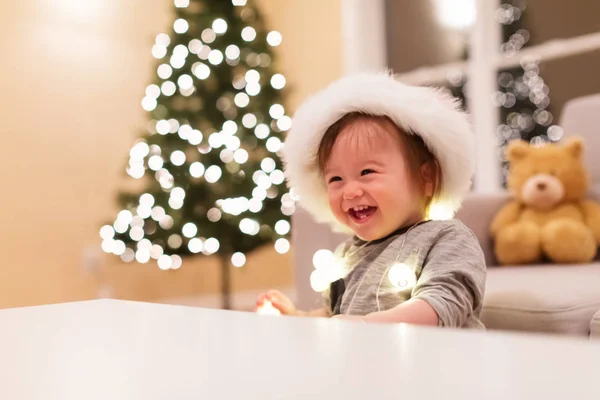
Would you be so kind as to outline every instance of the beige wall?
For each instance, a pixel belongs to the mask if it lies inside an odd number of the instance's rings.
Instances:
[[[65,0],[50,2],[43,0],[21,0],[17,2],[0,1],[0,48],[3,60],[0,64],[0,131],[4,148],[0,162],[2,193],[0,197],[0,308],[96,298],[103,287],[108,288],[113,297],[149,301],[218,292],[218,272],[216,260],[201,257],[185,264],[179,271],[163,272],[154,265],[122,264],[112,256],[100,256],[100,269],[90,272],[83,269],[83,254],[98,248],[98,226],[115,216],[114,198],[120,184],[128,184],[122,173],[135,132],[144,127],[145,117],[140,102],[145,86],[151,81],[153,61],[149,51],[155,35],[169,26],[172,1],[123,0]],[[272,28],[280,31],[284,36],[279,66],[293,89],[288,103],[293,109],[304,96],[337,77],[340,72],[339,2],[315,0],[260,0]],[[234,291],[293,285],[291,254],[279,255],[267,248],[252,256],[244,269],[234,271]]]
[[[466,39],[460,31],[446,27],[439,23],[437,6],[433,0],[385,0],[387,53],[388,65],[395,73],[407,72],[420,67],[437,65],[449,62],[459,61],[463,58]]]

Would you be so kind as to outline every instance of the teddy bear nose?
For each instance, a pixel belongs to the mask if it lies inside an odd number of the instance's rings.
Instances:
[[[547,185],[543,182],[540,182],[536,184],[537,188],[537,189],[541,191],[545,190]]]

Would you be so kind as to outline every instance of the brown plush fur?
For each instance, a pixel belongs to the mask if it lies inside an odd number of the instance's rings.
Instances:
[[[595,257],[600,237],[600,205],[585,198],[588,190],[588,176],[582,161],[583,145],[581,139],[572,139],[563,145],[551,144],[540,147],[533,147],[522,141],[514,141],[509,144],[507,154],[510,165],[508,180],[508,187],[514,198],[502,207],[491,223],[491,232],[495,240],[495,248],[496,256],[501,265],[516,265],[540,262],[545,257],[556,263],[578,263],[589,262]]]

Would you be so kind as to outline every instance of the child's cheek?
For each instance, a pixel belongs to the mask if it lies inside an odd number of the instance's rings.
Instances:
[[[370,191],[379,192],[387,192],[393,190],[394,190],[398,187],[397,182],[393,182],[392,180],[388,179],[386,179],[382,177],[383,178],[376,179],[370,182],[368,186],[372,190]]]
[[[330,208],[334,210],[338,207],[339,207],[339,200],[340,196],[338,195],[337,191],[329,186],[327,191]]]

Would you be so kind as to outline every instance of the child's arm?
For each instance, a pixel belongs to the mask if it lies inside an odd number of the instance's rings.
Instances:
[[[392,323],[406,323],[418,325],[428,325],[435,326],[439,325],[439,318],[436,312],[426,301],[418,299],[411,299],[393,308],[388,310],[369,314],[362,318],[365,322]]]
[[[411,299],[389,310],[371,313],[365,316],[341,315],[334,316],[333,319],[357,320],[361,320],[365,322],[382,323],[406,323],[418,325],[426,325],[435,326],[439,325],[439,318],[435,310],[425,301],[418,299]]]
[[[478,240],[472,232],[460,222],[456,222],[441,232],[429,252],[424,262],[423,269],[417,283],[412,292],[412,299],[426,302],[436,313],[439,319],[437,325],[448,327],[462,327],[471,316],[478,314],[481,310],[485,288],[486,266],[484,255]]]
[[[422,325],[434,325],[450,327],[462,327],[470,316],[480,310],[485,286],[486,268],[484,257],[478,242],[470,230],[458,223],[442,231],[426,257],[422,272],[416,285],[413,289],[411,299],[389,310],[372,313],[362,317],[344,316],[339,318],[352,319],[361,319],[368,322],[408,323]]]
[[[303,311],[297,310],[297,316],[310,317],[329,317],[331,316],[328,310],[324,307],[322,308],[321,308],[309,311]]]

